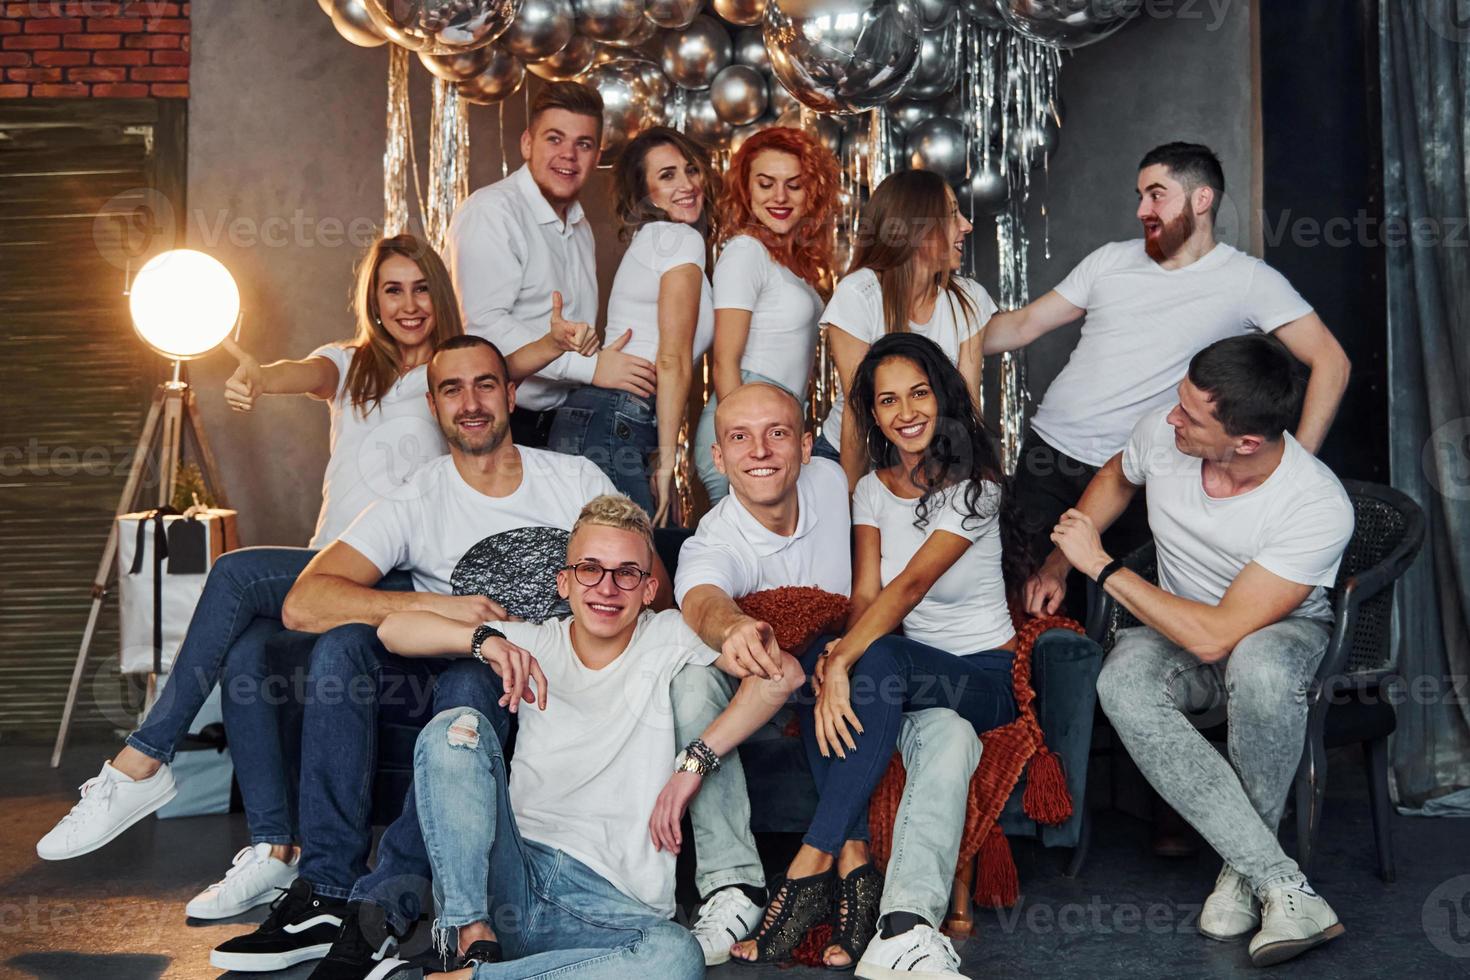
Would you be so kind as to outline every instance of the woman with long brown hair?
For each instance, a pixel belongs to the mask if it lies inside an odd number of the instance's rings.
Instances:
[[[608,301],[606,332],[609,337],[633,332],[622,352],[649,359],[655,363],[656,387],[652,398],[590,385],[574,391],[558,410],[547,443],[552,450],[589,458],[605,471],[617,488],[645,509],[658,527],[669,522],[678,442],[696,362],[710,346],[714,325],[709,282],[705,272],[708,259],[709,203],[719,192],[720,180],[704,147],[676,130],[655,126],[631,140],[613,167],[614,203],[627,249],[619,266]]]
[[[783,387],[805,403],[812,371],[823,298],[832,274],[831,224],[839,190],[839,171],[832,153],[808,132],[779,126],[752,135],[732,157],[720,203],[720,252],[713,278],[715,320],[712,359],[714,394],[705,404],[694,439],[694,459],[713,504],[728,493],[728,482],[713,463],[714,415],[718,400],[745,382],[764,381]]]
[[[353,341],[323,346],[304,358],[263,365],[232,342],[226,346],[240,364],[225,386],[225,398],[235,411],[250,412],[261,394],[302,394],[329,402],[331,414],[330,454],[316,531],[307,548],[257,547],[226,553],[214,564],[165,684],[142,726],[127,737],[125,748],[82,788],[83,798],[36,847],[41,857],[56,860],[81,856],[102,846],[174,797],[176,789],[170,766],[176,747],[217,682],[223,690],[222,708],[252,842],[239,852],[227,876],[194,898],[185,911],[194,918],[224,919],[271,900],[296,877],[296,835],[276,706],[282,698],[269,696],[268,677],[281,666],[267,664],[266,642],[284,628],[280,621],[285,595],[316,550],[329,544],[372,502],[401,491],[416,467],[447,450],[427,406],[426,364],[436,343],[464,333],[450,278],[438,254],[409,234],[375,242],[359,264],[352,304],[357,329]]]
[[[848,274],[837,285],[822,317],[841,386],[813,451],[840,461],[852,488],[870,465],[860,435],[862,422],[848,417],[843,405],[857,367],[872,344],[888,333],[914,332],[932,339],[958,367],[977,405],[979,397],[983,328],[998,307],[977,282],[955,275],[961,264],[965,238],[973,228],[961,213],[953,192],[940,175],[920,169],[893,173],[880,184],[865,208]]]

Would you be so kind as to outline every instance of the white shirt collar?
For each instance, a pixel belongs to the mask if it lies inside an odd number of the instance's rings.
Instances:
[[[554,224],[562,234],[570,234],[574,226],[580,224],[584,219],[584,212],[580,201],[575,201],[569,206],[565,223],[546,199],[529,171],[529,166],[524,164],[513,173],[511,178],[526,199],[538,224]]]

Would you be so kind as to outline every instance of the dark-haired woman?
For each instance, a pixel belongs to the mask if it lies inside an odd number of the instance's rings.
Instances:
[[[623,351],[655,362],[656,388],[653,398],[588,385],[572,393],[557,412],[547,445],[555,451],[586,456],[604,470],[617,488],[643,507],[660,527],[671,518],[674,468],[695,363],[710,346],[714,329],[707,261],[708,202],[718,193],[719,179],[706,149],[676,130],[657,126],[633,138],[614,165],[615,207],[627,246],[608,299],[607,336],[633,332]]]
[[[1008,520],[1010,507],[998,454],[976,411],[968,386],[944,350],[924,336],[901,332],[876,341],[854,371],[850,403],[876,468],[860,480],[853,499],[855,550],[852,608],[846,631],[805,663],[817,697],[811,710],[802,712],[805,739],[820,801],[802,846],[772,898],[761,933],[731,951],[737,958],[783,959],[791,950],[784,940],[829,915],[835,919],[834,943],[823,954],[828,966],[847,967],[861,958],[871,976],[897,976],[922,959],[924,976],[960,976],[956,954],[927,916],[882,891],[879,875],[867,861],[866,845],[852,837],[895,749],[904,711],[949,707],[969,721],[978,734],[1008,723],[1017,716],[1010,672],[1017,639],[1007,605],[1007,582],[1024,582],[1024,543]],[[1038,643],[1092,642],[1075,634],[1051,630]],[[962,811],[948,816],[949,826],[963,826]],[[851,690],[875,692],[853,700]]]
[[[713,462],[714,416],[719,398],[748,382],[765,381],[787,389],[804,405],[812,373],[821,313],[832,270],[832,220],[840,188],[838,166],[832,153],[814,136],[798,128],[774,127],[751,136],[731,158],[719,204],[721,249],[713,275],[715,321],[711,363],[714,394],[703,407],[692,448],[699,473],[713,504],[728,494],[728,481]]]
[[[426,364],[436,343],[464,333],[450,277],[437,253],[410,235],[375,242],[359,265],[353,299],[357,335],[352,341],[325,345],[304,358],[263,365],[232,343],[227,346],[240,364],[225,386],[225,399],[235,411],[250,412],[261,394],[300,394],[328,402],[331,414],[330,453],[315,532],[307,548],[250,548],[227,553],[215,563],[157,702],[117,756],[82,788],[82,800],[36,847],[47,860],[77,857],[105,845],[133,823],[167,803],[176,792],[170,765],[178,744],[216,683],[223,685],[222,707],[252,843],[236,855],[229,875],[190,901],[186,913],[194,918],[223,919],[275,898],[295,878],[295,831],[276,707],[281,698],[266,696],[266,642],[283,628],[279,618],[286,593],[317,550],[332,542],[371,502],[398,492],[421,464],[445,452],[444,440],[427,407]]]
[[[969,390],[978,403],[982,354],[980,333],[997,307],[981,285],[954,273],[961,267],[964,241],[973,228],[961,213],[953,191],[938,174],[920,169],[893,173],[881,183],[864,209],[849,273],[839,281],[822,316],[841,388],[821,429],[813,452],[840,461],[853,487],[869,465],[859,437],[866,420],[848,418],[843,406],[856,368],[872,344],[889,333],[912,332],[932,339],[959,368]]]

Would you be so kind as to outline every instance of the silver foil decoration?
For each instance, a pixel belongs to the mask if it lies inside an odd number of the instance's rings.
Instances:
[[[424,213],[425,232],[432,246],[442,254],[445,249],[449,224],[455,209],[469,195],[469,143],[468,106],[453,83],[435,79],[433,83],[433,114],[430,127],[430,154],[428,190]]]
[[[394,44],[390,51],[388,82],[386,141],[383,163],[384,175],[384,237],[393,237],[403,233],[408,226],[409,212],[407,184],[410,165],[411,133],[408,83],[411,53],[406,49]]]

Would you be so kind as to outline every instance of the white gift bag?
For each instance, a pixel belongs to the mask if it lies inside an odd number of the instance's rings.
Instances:
[[[121,672],[126,673],[161,673],[169,671],[189,624],[209,570],[221,554],[238,546],[234,510],[201,508],[188,517],[165,510],[126,514],[117,518]]]

